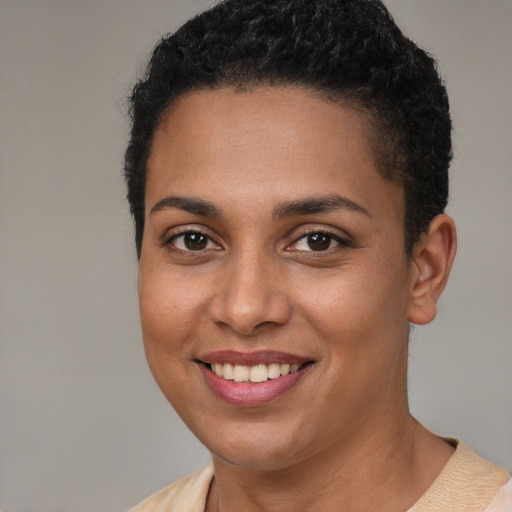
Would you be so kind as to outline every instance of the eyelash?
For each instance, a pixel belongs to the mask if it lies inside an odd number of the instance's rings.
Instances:
[[[353,247],[353,243],[349,239],[324,229],[304,229],[295,239],[292,243],[287,246],[285,250],[290,252],[307,253],[311,253],[319,255],[323,253],[329,253],[338,248],[349,247]],[[219,250],[221,249],[220,245],[210,236],[206,232],[199,229],[186,229],[167,238],[161,245],[169,247],[182,253],[190,253],[203,254],[207,252]],[[314,235],[323,235],[328,238],[328,248],[317,250],[292,249],[300,242]],[[210,247],[206,247],[196,250],[183,247],[178,247],[176,241],[188,235],[199,235],[206,238],[206,245],[214,244],[216,248]],[[337,245],[334,247],[330,247],[334,241]]]
[[[308,237],[316,235],[323,235],[329,238],[329,247],[323,250],[314,251],[313,249],[309,250],[297,250],[297,252],[318,254],[319,255],[323,253],[329,253],[337,248],[342,248],[353,247],[353,243],[349,239],[331,231],[323,229],[309,229],[302,231],[295,239],[288,247],[296,245],[303,240],[307,240]],[[331,247],[332,242],[336,242],[337,246]],[[288,249],[287,250],[291,251],[294,249]]]
[[[179,251],[183,253],[202,253],[207,252],[213,250],[219,250],[219,244],[212,239],[207,233],[199,229],[186,229],[169,237],[164,240],[162,245],[166,247],[171,247],[175,250]],[[206,238],[206,243],[209,244],[213,243],[217,247],[213,248],[207,248],[195,250],[185,248],[177,247],[176,241],[181,238],[183,238],[188,235],[199,235]]]

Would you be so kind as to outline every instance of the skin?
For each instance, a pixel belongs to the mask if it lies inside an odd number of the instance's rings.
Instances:
[[[243,94],[232,90],[194,91],[175,102],[156,130],[148,163],[145,226],[139,272],[139,295],[144,343],[149,365],[161,390],[191,430],[211,452],[216,472],[207,503],[207,511],[377,510],[402,511],[411,506],[432,483],[452,453],[452,447],[420,426],[409,414],[406,391],[408,323],[428,323],[435,315],[435,304],[446,282],[455,252],[455,229],[451,218],[443,214],[433,219],[429,231],[417,242],[412,257],[404,252],[404,202],[401,188],[381,178],[368,139],[368,121],[362,112],[330,103],[308,91],[290,87],[263,87]],[[301,356],[315,362],[294,388],[274,401],[253,407],[238,407],[223,401],[209,388],[196,360],[214,350],[277,350]],[[205,247],[190,250],[183,233],[205,234]],[[309,234],[319,231],[328,236],[322,250],[313,250]],[[297,204],[311,198],[322,200],[314,212],[305,212]],[[210,210],[192,209],[182,199],[208,202]],[[334,195],[350,201],[334,208],[325,206]],[[166,201],[167,197],[181,197],[181,201]]]

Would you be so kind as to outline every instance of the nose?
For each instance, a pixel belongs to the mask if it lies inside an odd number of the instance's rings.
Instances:
[[[212,321],[220,325],[228,326],[237,333],[246,336],[258,334],[267,329],[287,323],[290,317],[292,309],[287,296],[282,270],[275,261],[267,261],[259,255],[240,254],[237,258],[234,257],[224,265],[219,277],[221,282],[210,304],[209,314]]]

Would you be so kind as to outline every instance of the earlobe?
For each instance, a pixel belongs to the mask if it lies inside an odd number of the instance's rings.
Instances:
[[[436,314],[437,302],[447,282],[456,252],[456,231],[453,219],[445,213],[437,216],[431,221],[428,231],[418,241],[415,246],[411,263],[411,299],[408,317],[409,322],[420,325],[428,323],[433,320]]]

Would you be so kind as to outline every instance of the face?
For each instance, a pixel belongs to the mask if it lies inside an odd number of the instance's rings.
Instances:
[[[196,436],[219,458],[245,467],[282,468],[334,450],[343,449],[400,421],[407,409],[405,388],[411,264],[404,251],[402,190],[380,177],[367,137],[367,122],[362,112],[335,105],[299,88],[267,88],[244,93],[226,89],[193,92],[175,102],[155,133],[148,165],[145,226],[139,272],[139,294],[144,344],[150,368],[164,394]]]

